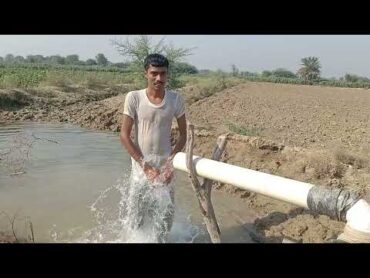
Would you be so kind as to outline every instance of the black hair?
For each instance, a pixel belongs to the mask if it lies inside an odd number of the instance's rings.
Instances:
[[[168,68],[169,66],[169,62],[167,58],[160,54],[150,54],[145,58],[144,65],[145,70],[147,70],[148,69],[150,65],[156,67],[164,67]]]

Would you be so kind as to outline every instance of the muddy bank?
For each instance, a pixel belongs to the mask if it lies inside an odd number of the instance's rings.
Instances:
[[[222,161],[231,164],[271,174],[314,184],[344,188],[358,191],[367,199],[369,199],[368,181],[370,180],[369,167],[359,163],[353,166],[353,160],[347,159],[345,155],[336,154],[329,151],[291,147],[258,137],[251,137],[236,135],[231,135]],[[320,243],[336,237],[343,231],[344,223],[332,220],[325,216],[313,214],[306,210],[271,198],[243,190],[229,184],[217,184],[215,188],[229,193],[238,196],[246,202],[247,207],[258,212],[261,216],[254,224],[256,229],[263,237],[263,242],[281,242],[284,237],[295,241]],[[195,154],[210,158],[211,153],[217,137],[206,131],[200,131],[196,139]]]
[[[210,157],[217,137],[226,132],[231,132],[222,161],[251,169],[315,184],[345,188],[356,190],[368,199],[369,191],[370,172],[367,153],[364,146],[366,140],[360,136],[363,131],[368,132],[368,123],[365,118],[367,112],[362,110],[355,113],[347,110],[347,114],[330,110],[341,106],[335,104],[327,105],[333,98],[335,91],[329,91],[328,102],[315,100],[316,94],[325,99],[325,91],[318,91],[316,87],[273,84],[266,85],[259,83],[234,87],[199,101],[193,102],[184,94],[188,104],[189,118],[196,126],[195,155]],[[48,88],[43,91],[21,92],[25,97],[17,105],[0,110],[0,122],[26,121],[67,122],[93,129],[119,131],[123,110],[125,91],[109,91],[63,92]],[[240,197],[246,202],[246,209],[253,209],[261,215],[253,224],[263,242],[281,242],[284,237],[301,242],[324,242],[331,238],[336,238],[343,230],[344,224],[330,219],[325,216],[314,215],[303,209],[263,196],[259,195],[225,184],[216,184],[215,188]],[[357,115],[357,121],[349,122],[339,117],[331,119],[338,124],[330,125],[339,129],[332,132],[327,128],[328,136],[321,134],[328,124],[325,117],[328,113],[347,116]],[[299,119],[307,104],[305,97],[311,99],[316,106],[317,116],[309,118],[307,126]],[[246,131],[251,131],[252,122],[259,127],[258,132],[240,132],[248,135],[239,135],[227,128],[226,118],[236,124],[244,126]],[[177,128],[173,128],[173,145],[177,136]],[[345,137],[349,130],[353,132],[353,137]],[[330,88],[338,91],[341,97],[342,88]],[[287,102],[279,108],[278,102]],[[258,119],[251,118],[254,114],[258,115]],[[356,90],[355,97],[361,98]],[[336,140],[344,136],[344,140]],[[279,121],[279,126],[273,121]],[[342,102],[339,97],[338,104]]]
[[[0,123],[9,123],[17,121],[61,122],[66,122],[76,124],[85,127],[103,130],[119,131],[119,124],[121,117],[118,112],[123,106],[125,94],[119,95],[123,91],[116,88],[109,88],[103,92],[80,88],[78,92],[64,92],[51,87],[41,89],[28,91],[22,90],[0,90],[0,98],[5,95],[10,95],[19,94],[18,98],[23,100],[7,106],[0,106]]]

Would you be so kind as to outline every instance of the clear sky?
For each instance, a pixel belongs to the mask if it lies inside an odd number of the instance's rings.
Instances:
[[[231,65],[234,64],[242,71],[260,72],[264,70],[272,70],[280,67],[296,72],[300,65],[300,59],[309,56],[319,57],[322,67],[322,76],[327,77],[339,77],[347,73],[356,74],[370,78],[370,35],[166,35],[166,41],[171,42],[177,47],[195,47],[191,56],[187,57],[186,61],[194,65],[199,69],[210,69],[214,70],[221,69],[227,71],[231,71]],[[127,35],[0,35],[0,56],[4,57],[8,53],[25,56],[39,54],[45,56],[79,54],[81,61],[90,58],[94,58],[97,53],[104,53],[111,62],[121,62],[122,58],[111,44],[111,39],[125,38]],[[154,42],[164,36],[157,35],[152,37]]]

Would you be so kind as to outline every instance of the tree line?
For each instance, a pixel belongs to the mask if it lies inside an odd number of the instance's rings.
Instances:
[[[277,78],[300,79],[306,81],[321,81],[325,80],[328,81],[333,80],[337,80],[334,78],[326,79],[321,76],[321,65],[318,57],[305,57],[301,59],[301,66],[296,73],[283,68],[279,68],[275,70],[264,70],[261,74],[245,71],[241,71],[234,65],[231,66],[231,72],[232,76],[251,77],[261,77],[266,78],[273,77]],[[342,77],[339,78],[339,81],[354,83],[370,83],[370,79],[369,78],[347,73]]]
[[[75,54],[65,56],[57,55],[46,56],[40,55],[28,55],[25,57],[18,55],[16,56],[12,54],[8,54],[3,57],[0,56],[0,63],[15,64],[27,63],[40,64],[44,64],[67,65],[82,65],[93,66],[95,65],[100,66],[104,66],[113,65],[117,67],[121,67],[123,68],[129,66],[125,63],[114,63],[110,62],[106,56],[102,53],[98,53],[95,57],[95,59],[90,58],[85,61],[80,59],[79,55]]]
[[[12,65],[21,64],[37,64],[87,66],[110,67],[119,68],[141,74],[143,69],[143,63],[146,56],[151,53],[161,53],[168,57],[171,63],[171,78],[176,84],[177,76],[184,74],[205,74],[213,72],[207,69],[199,70],[194,66],[181,60],[185,57],[192,54],[190,48],[176,48],[171,44],[165,43],[164,39],[160,40],[157,44],[154,44],[150,36],[143,35],[133,40],[118,41],[116,40],[111,41],[112,45],[125,60],[124,62],[114,63],[110,61],[103,53],[98,53],[94,59],[91,58],[84,61],[80,59],[79,55],[75,54],[65,56],[56,55],[48,56],[38,55],[16,56],[12,54],[8,54],[3,57],[0,56],[0,64],[8,64]],[[321,77],[321,65],[318,57],[305,57],[301,59],[301,66],[296,73],[283,68],[279,68],[274,70],[265,70],[261,73],[257,73],[246,71],[241,71],[234,65],[231,66],[231,72],[227,74],[220,70],[218,72],[224,75],[230,75],[236,77],[251,77],[297,79],[309,82],[322,81],[338,81],[335,78],[327,79]],[[370,83],[369,78],[347,73],[338,80],[351,83]]]

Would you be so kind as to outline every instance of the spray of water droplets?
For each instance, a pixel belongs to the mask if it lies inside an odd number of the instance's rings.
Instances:
[[[146,178],[144,173],[139,169],[135,169],[130,176],[125,174],[112,186],[102,191],[98,197],[89,207],[94,216],[96,222],[96,226],[85,233],[77,242],[93,242],[97,243],[101,242],[116,243],[164,243],[168,242],[189,243],[193,241],[204,232],[197,226],[191,224],[191,221],[182,210],[175,206],[174,199],[174,189],[175,181],[174,179],[168,184],[163,183],[161,177],[156,182],[151,182]],[[145,159],[151,162],[152,166],[160,167],[162,159],[155,156],[150,156]],[[54,241],[57,241],[55,228],[52,230]]]

